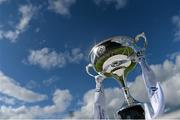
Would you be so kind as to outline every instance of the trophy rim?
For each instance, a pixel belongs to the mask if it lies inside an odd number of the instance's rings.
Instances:
[[[110,41],[114,39],[115,38],[119,38],[123,37],[130,38],[132,41],[133,44],[134,40],[132,37],[124,35],[119,35],[121,36],[113,36],[106,39],[104,39],[93,47],[92,48],[89,53],[88,58],[90,58],[90,56],[94,49],[100,45],[108,41]]]

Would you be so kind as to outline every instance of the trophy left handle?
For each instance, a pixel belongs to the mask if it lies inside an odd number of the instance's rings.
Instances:
[[[86,67],[86,71],[88,74],[89,75],[93,77],[97,76],[95,75],[94,75],[90,72],[92,68],[94,71],[93,66],[92,64],[88,64]]]

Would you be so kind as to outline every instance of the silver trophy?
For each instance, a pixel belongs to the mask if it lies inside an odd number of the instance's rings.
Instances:
[[[98,44],[93,47],[89,55],[91,63],[88,65],[86,69],[88,74],[94,77],[95,75],[90,72],[92,72],[91,68],[93,68],[95,72],[102,76],[106,78],[111,77],[115,79],[120,85],[125,97],[125,101],[123,105],[120,110],[117,111],[117,115],[124,119],[144,119],[144,110],[141,103],[134,99],[130,94],[129,89],[127,85],[127,77],[129,72],[133,71],[138,62],[138,59],[140,59],[144,52],[146,48],[147,44],[146,38],[144,33],[141,33],[134,38],[127,36],[120,36],[114,37],[104,40]],[[143,45],[143,47],[138,46],[137,44],[140,40],[144,40]]]

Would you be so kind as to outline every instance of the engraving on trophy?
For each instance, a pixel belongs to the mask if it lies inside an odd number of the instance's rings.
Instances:
[[[127,59],[127,56],[123,55],[115,55],[111,57],[104,62],[103,67],[103,71],[107,73],[111,73],[116,74],[119,76],[122,76],[124,72],[125,68],[127,68],[131,63],[131,61]]]
[[[102,45],[98,47],[97,52],[97,53],[99,56],[103,54],[106,50],[105,46]]]

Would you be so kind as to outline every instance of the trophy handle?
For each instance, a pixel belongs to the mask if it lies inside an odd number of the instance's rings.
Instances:
[[[141,51],[145,51],[145,50],[147,46],[147,40],[144,32],[142,32],[142,33],[137,35],[134,40],[135,45],[139,40],[142,40],[139,38],[143,38],[144,40],[144,46],[141,50]]]
[[[89,75],[93,77],[97,76],[95,75],[93,75],[90,71],[90,69],[93,69],[94,71],[93,66],[92,64],[88,64],[86,67],[86,71],[88,74]]]

